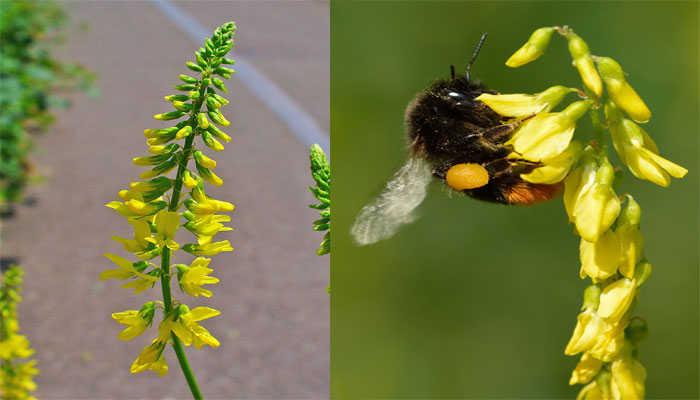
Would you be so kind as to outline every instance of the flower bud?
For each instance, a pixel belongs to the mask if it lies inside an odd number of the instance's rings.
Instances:
[[[574,64],[578,71],[585,85],[599,97],[602,95],[602,83],[597,71],[588,46],[585,41],[573,32],[569,30],[567,37],[569,44],[569,51],[572,56]]]
[[[503,116],[516,117],[523,117],[540,112],[548,112],[559,104],[567,94],[574,90],[563,86],[554,86],[536,95],[516,94],[495,95],[487,93],[483,93],[475,99],[482,102],[497,113]]]
[[[190,103],[186,103],[181,101],[173,101],[172,104],[174,108],[180,111],[187,112],[191,111],[193,107],[194,106]]]
[[[627,206],[620,214],[615,232],[619,239],[621,244],[621,250],[620,273],[624,276],[631,279],[635,273],[635,266],[640,256],[643,242],[643,238],[639,230],[639,224],[641,217],[641,209],[631,196],[628,196]]]
[[[179,140],[180,140],[187,137],[188,136],[192,133],[192,127],[188,125],[179,130],[176,134],[175,138]]]
[[[651,112],[633,88],[626,82],[625,75],[620,65],[612,59],[607,57],[598,57],[596,60],[600,74],[612,99],[616,105],[625,111],[635,121],[641,123],[647,122],[651,117]]]
[[[196,168],[203,179],[209,183],[215,186],[220,186],[223,184],[223,180],[216,175],[207,168],[203,167],[199,163],[195,163]]]
[[[216,167],[216,161],[204,155],[201,151],[198,150],[194,152],[194,156],[196,163],[206,168],[212,169]]]
[[[213,137],[209,132],[210,131],[202,131],[201,136],[206,146],[216,151],[222,151],[225,147]],[[214,125],[210,125],[211,128]]]
[[[203,72],[203,68],[196,64],[192,62],[187,62],[186,64],[187,68],[193,71],[198,72]]]
[[[198,128],[199,127],[203,129],[207,129],[209,126],[209,122],[207,118],[205,113],[201,112],[197,115],[198,124]]]
[[[190,98],[186,95],[170,95],[164,97],[165,100],[170,102],[177,101],[186,101]]]
[[[637,285],[637,286],[641,286],[648,279],[652,272],[652,266],[646,259],[642,259],[635,267],[634,279]]]
[[[208,113],[208,114],[211,120],[215,123],[221,126],[226,127],[230,125],[230,122],[223,116],[219,110],[214,110],[209,112]]]
[[[533,61],[540,57],[546,50],[550,42],[553,33],[555,29],[552,27],[543,27],[534,31],[526,43],[511,56],[506,62],[506,66],[513,68],[518,67]]]
[[[184,91],[192,91],[196,89],[197,88],[196,85],[190,84],[184,84],[180,85],[176,85],[173,87],[175,90]]]
[[[196,78],[186,75],[179,75],[178,78],[185,83],[190,84],[194,84],[198,83],[198,80]]]
[[[170,120],[177,119],[185,115],[185,113],[181,111],[171,111],[173,112],[169,112],[155,115],[153,119],[160,120]]]
[[[160,145],[150,146],[148,151],[152,154],[159,155],[171,153],[175,151],[181,147],[176,143],[172,143],[174,144],[166,145]]]
[[[214,110],[219,108],[222,106],[217,100],[210,96],[208,96],[205,101],[207,106],[210,110]]]
[[[227,90],[222,80],[218,78],[213,78],[212,81],[215,87],[222,91],[226,93],[227,91]]]

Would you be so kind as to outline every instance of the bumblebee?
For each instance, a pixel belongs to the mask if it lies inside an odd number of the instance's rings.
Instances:
[[[434,179],[442,180],[452,190],[460,192],[479,200],[508,205],[530,205],[550,200],[562,192],[562,184],[535,184],[524,180],[519,176],[530,172],[542,164],[518,157],[511,147],[505,144],[518,126],[533,115],[511,122],[507,116],[500,115],[475,99],[483,93],[498,94],[479,82],[470,81],[470,69],[486,37],[484,33],[466,69],[464,76],[455,76],[454,66],[451,66],[451,78],[436,80],[410,102],[405,113],[405,128],[409,141],[409,156],[405,165],[395,174],[381,193],[361,210],[351,231],[352,235],[359,244],[364,245],[391,237],[402,225],[412,222],[416,217],[414,211],[426,196],[428,184]]]

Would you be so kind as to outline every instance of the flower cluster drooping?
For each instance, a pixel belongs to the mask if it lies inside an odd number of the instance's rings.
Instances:
[[[682,178],[688,171],[660,156],[657,146],[646,132],[637,124],[649,121],[651,112],[625,78],[625,74],[619,64],[611,58],[593,56],[587,44],[568,27],[547,27],[536,30],[525,45],[510,57],[505,65],[516,67],[532,62],[544,53],[555,31],[566,38],[573,62],[583,81],[583,90],[554,86],[536,95],[511,94],[507,95],[484,94],[477,98],[501,115],[512,117],[535,115],[523,123],[507,142],[513,149],[512,156],[540,163],[539,167],[520,177],[530,182],[551,184],[564,181],[564,207],[580,238],[580,278],[590,277],[592,284],[585,290],[583,307],[573,334],[564,352],[569,355],[581,354],[581,359],[572,374],[570,384],[584,384],[578,399],[642,399],[645,393],[646,370],[639,361],[639,344],[647,335],[646,321],[632,315],[639,296],[638,288],[651,276],[651,266],[642,251],[643,238],[640,231],[641,207],[630,194],[617,195],[615,189],[621,182],[621,176],[610,163],[605,128],[609,131],[614,148],[623,162],[635,177],[666,187],[670,184],[670,177]],[[577,119],[586,113],[590,114],[595,132],[595,140],[586,145],[572,140]],[[567,93],[578,91],[584,99],[573,103],[560,112],[551,112]],[[601,108],[605,117],[605,124],[600,119]]]
[[[167,374],[168,367],[162,354],[168,343],[172,343],[184,371],[186,362],[182,345],[188,346],[192,344],[199,349],[205,344],[216,348],[220,343],[198,321],[218,315],[219,311],[206,307],[190,308],[170,297],[170,278],[176,275],[179,288],[188,295],[210,297],[213,293],[203,286],[219,283],[219,279],[211,276],[210,256],[233,250],[228,240],[214,241],[214,236],[221,231],[232,230],[222,224],[231,218],[217,213],[232,211],[234,207],[231,203],[214,199],[205,193],[204,181],[218,187],[224,182],[212,171],[218,164],[197,147],[196,136],[207,147],[218,152],[224,148],[220,141],[228,142],[232,139],[216,126],[226,127],[230,124],[219,109],[230,102],[216,92],[228,92],[222,80],[214,75],[227,79],[235,71],[222,65],[235,62],[224,57],[233,45],[235,26],[231,21],[217,29],[212,38],[205,39],[206,44],[195,53],[197,62],[188,62],[187,67],[201,76],[180,75],[179,79],[184,83],[173,87],[186,94],[166,96],[176,110],[156,115],[156,120],[172,120],[188,117],[169,128],[144,130],[151,155],[132,159],[135,165],[152,167],[140,175],[141,181],[131,183],[129,189],[119,192],[120,201],[113,201],[106,205],[125,217],[134,230],[133,238],[112,237],[139,260],[134,262],[113,254],[105,254],[118,268],[105,271],[101,274],[100,279],[114,278],[129,281],[121,287],[133,289],[135,293],[146,291],[160,281],[164,300],[147,302],[138,310],[129,310],[111,315],[116,321],[127,326],[119,335],[120,339],[129,340],[143,333],[153,322],[156,308],[163,310],[163,319],[158,328],[158,337],[143,350],[131,367],[131,372],[136,373],[151,369],[161,375]],[[196,236],[197,242],[181,245],[174,240],[181,226]],[[189,264],[171,264],[171,260],[180,249],[198,257]],[[193,377],[185,375],[195,396],[196,382],[192,385]],[[190,159],[194,159],[196,172],[187,168]],[[183,199],[182,190],[189,190],[189,198]],[[160,256],[160,266],[149,261]],[[165,175],[174,170],[176,175],[169,177]],[[174,142],[185,139],[183,144]]]
[[[35,351],[30,347],[30,343],[26,337],[18,333],[19,329],[16,307],[21,300],[20,296],[23,271],[19,266],[11,265],[2,276],[2,285],[0,289],[0,398],[5,399],[35,399],[29,393],[37,389],[32,377],[40,372],[35,367],[37,360],[22,362],[16,360],[30,357]]]

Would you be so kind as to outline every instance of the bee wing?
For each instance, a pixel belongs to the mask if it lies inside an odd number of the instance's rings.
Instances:
[[[367,245],[393,236],[401,226],[413,222],[417,217],[414,211],[419,204],[423,201],[427,193],[427,188],[432,176],[430,165],[425,159],[417,157],[410,157],[405,165],[395,174],[381,193],[361,209],[351,230],[352,235],[358,244]]]

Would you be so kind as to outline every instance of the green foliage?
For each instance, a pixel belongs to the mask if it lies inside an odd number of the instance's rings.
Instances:
[[[62,64],[51,58],[50,46],[61,38],[56,35],[66,21],[66,16],[59,6],[50,1],[37,1],[20,0],[0,3],[0,86],[2,90],[0,94],[0,152],[2,156],[2,167],[0,171],[0,210],[21,199],[21,191],[28,178],[30,166],[27,160],[27,155],[32,146],[30,131],[46,129],[54,120],[49,108],[68,106],[67,102],[50,95],[56,88],[90,90],[93,76],[80,66],[73,64]]]
[[[310,152],[311,173],[316,183],[316,188],[308,187],[313,194],[321,203],[316,205],[310,205],[310,208],[318,209],[321,219],[314,221],[314,226],[312,229],[318,231],[327,231],[317,252],[318,256],[330,253],[330,220],[331,212],[330,205],[330,166],[325,154],[319,145],[316,144],[311,147]]]

